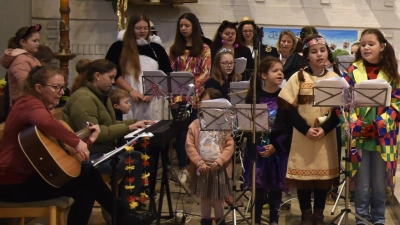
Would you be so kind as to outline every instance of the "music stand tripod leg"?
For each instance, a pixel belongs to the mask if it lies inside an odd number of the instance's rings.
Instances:
[[[328,224],[334,224],[333,222],[337,220],[340,216],[340,220],[337,225],[341,224],[342,220],[343,222],[343,217],[345,220],[345,225],[348,225],[348,213],[350,213],[354,215],[354,216],[362,221],[367,225],[374,225],[352,211],[349,206],[350,200],[349,192],[350,186],[349,188],[351,174],[350,173],[350,162],[351,156],[352,142],[352,138],[351,133],[348,133],[347,140],[347,147],[345,161],[345,169],[344,173],[345,177],[345,184],[344,182],[345,190],[345,208],[341,210],[341,213],[337,216],[332,219]],[[347,121],[351,121],[351,116],[349,112],[348,114]]]
[[[346,180],[344,181],[342,186],[337,194],[337,196],[333,207],[331,213],[331,215],[334,215],[334,210],[335,212],[338,203],[340,199],[340,197],[343,191],[346,184]]]
[[[217,224],[218,225],[220,224],[222,220],[223,220],[227,217],[230,212],[232,212],[232,221],[234,225],[238,224],[237,223],[236,218],[236,210],[244,218],[249,225],[250,225],[249,221],[247,221],[247,220],[243,214],[239,211],[237,206],[236,205],[236,200],[237,202],[236,195],[236,177],[235,173],[236,163],[236,142],[235,137],[233,137],[234,141],[234,148],[235,150],[232,156],[232,180],[233,184],[232,189],[233,193],[232,194],[233,200],[232,204],[229,209],[220,220]],[[242,196],[241,194],[240,197]]]

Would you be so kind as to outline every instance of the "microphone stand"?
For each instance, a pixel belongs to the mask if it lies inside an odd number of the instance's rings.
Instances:
[[[250,154],[252,158],[251,163],[252,161],[252,196],[251,200],[252,210],[251,214],[252,216],[251,221],[251,225],[255,225],[255,210],[256,188],[256,161],[258,157],[257,155],[256,146],[256,125],[255,121],[256,115],[256,105],[257,101],[256,90],[256,82],[258,71],[259,56],[260,42],[258,34],[255,28],[254,33],[253,41],[254,55],[254,59],[253,82],[253,92],[252,115],[252,129],[253,127],[252,134],[252,139],[250,151]]]

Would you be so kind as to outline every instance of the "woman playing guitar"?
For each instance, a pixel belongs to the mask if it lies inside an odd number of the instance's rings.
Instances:
[[[1,201],[13,202],[21,202],[45,200],[62,196],[68,196],[74,199],[74,203],[71,208],[69,213],[68,220],[68,225],[86,225],[89,220],[93,206],[95,200],[111,213],[112,211],[112,196],[110,191],[95,168],[86,162],[82,163],[81,172],[79,176],[73,179],[65,185],[59,188],[54,187],[45,181],[38,173],[24,154],[19,143],[18,134],[30,127],[34,125],[44,133],[49,134],[53,137],[74,148],[79,156],[86,161],[89,159],[89,154],[88,147],[95,141],[99,134],[100,130],[98,125],[92,125],[89,127],[93,132],[86,140],[82,141],[72,132],[63,126],[58,120],[54,118],[49,110],[59,103],[60,97],[63,95],[66,77],[58,70],[50,66],[39,66],[32,68],[24,85],[23,94],[13,105],[5,124],[4,132],[2,142],[0,146],[0,197]]]

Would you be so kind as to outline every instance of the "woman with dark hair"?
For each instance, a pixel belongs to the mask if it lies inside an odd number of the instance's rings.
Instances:
[[[173,72],[174,71],[185,71],[190,72],[194,75],[195,87],[195,97],[192,102],[192,108],[190,116],[190,120],[193,121],[197,118],[197,110],[199,103],[198,98],[204,90],[204,85],[210,75],[211,59],[211,55],[209,46],[203,42],[200,32],[200,26],[198,18],[192,13],[184,13],[178,18],[175,39],[173,44],[170,49],[170,59]],[[181,170],[178,176],[181,183],[186,183],[188,175],[187,166],[187,157],[185,147],[186,136],[188,131],[187,129],[177,135],[176,140],[176,147],[179,166]]]
[[[115,64],[105,59],[100,59],[92,61],[86,60],[78,64],[83,68],[79,68],[79,71],[84,71],[77,76],[71,89],[74,90],[63,110],[63,120],[67,122],[74,131],[83,129],[87,121],[95,124],[99,124],[101,132],[97,140],[90,149],[91,153],[108,152],[114,149],[114,144],[115,140],[123,136],[136,129],[144,127],[152,122],[148,120],[136,122],[138,120],[126,120],[122,123],[118,123],[116,120],[114,109],[108,95],[114,82],[115,77],[117,72]]]
[[[262,32],[257,26],[253,20],[247,17],[244,17],[240,23],[239,23],[237,36],[238,42],[249,48],[252,54],[253,59],[254,57],[254,47],[258,47],[254,45],[254,36],[256,35],[260,36],[261,35],[256,33],[257,31]],[[271,46],[266,46],[262,44],[262,40],[258,40],[260,41],[260,48],[259,50],[260,60],[267,56],[269,56],[278,57],[279,55],[276,48]]]
[[[288,80],[292,75],[293,74],[298,71],[304,66],[303,64],[303,60],[302,56],[297,53],[294,52],[296,47],[297,41],[297,39],[293,32],[292,32],[288,30],[283,30],[280,34],[278,38],[276,46],[279,53],[279,58],[283,64],[285,66],[283,67],[284,73],[284,79]]]
[[[33,67],[41,65],[40,61],[33,56],[34,53],[38,51],[39,45],[39,39],[40,37],[39,32],[41,29],[41,25],[37,23],[37,25],[29,27],[22,27],[16,32],[14,37],[10,38],[8,42],[8,47],[2,55],[0,59],[0,63],[4,68],[8,70],[8,79],[10,99],[10,107],[12,102],[18,98],[22,91],[24,82],[28,76],[29,72]]]
[[[143,71],[148,71],[161,70],[168,75],[172,71],[169,59],[165,50],[161,45],[161,41],[158,36],[150,36],[150,20],[143,14],[135,14],[130,17],[127,29],[120,39],[116,42],[112,44],[105,58],[113,62],[117,65],[117,76],[115,77],[116,85],[119,88],[128,91],[131,97],[131,109],[128,114],[123,118],[128,119],[136,119],[140,120],[144,119],[159,120],[163,119],[168,109],[165,105],[165,101],[164,96],[143,96],[144,93],[142,81]]]
[[[251,51],[248,48],[238,41],[237,36],[237,31],[238,33],[237,27],[236,29],[237,24],[225,20],[219,27],[214,37],[213,43],[211,46],[211,56],[213,60],[219,49],[223,48],[230,49],[234,54],[235,58],[239,58],[243,57],[247,59],[246,69],[254,69],[254,62]],[[246,78],[242,76],[241,80],[245,80]]]

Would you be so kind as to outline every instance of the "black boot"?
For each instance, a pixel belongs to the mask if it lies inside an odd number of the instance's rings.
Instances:
[[[313,217],[312,210],[310,209],[308,210],[302,210],[301,221],[300,225],[313,225]]]
[[[216,224],[221,225],[226,225],[225,220],[223,219],[217,219],[216,222]],[[220,223],[220,221],[221,221],[221,222]]]
[[[204,219],[202,218],[200,222],[201,225],[212,225],[212,221],[213,223],[212,219]]]
[[[314,225],[326,225],[323,219],[324,219],[323,210],[324,209],[314,209],[313,217]]]

